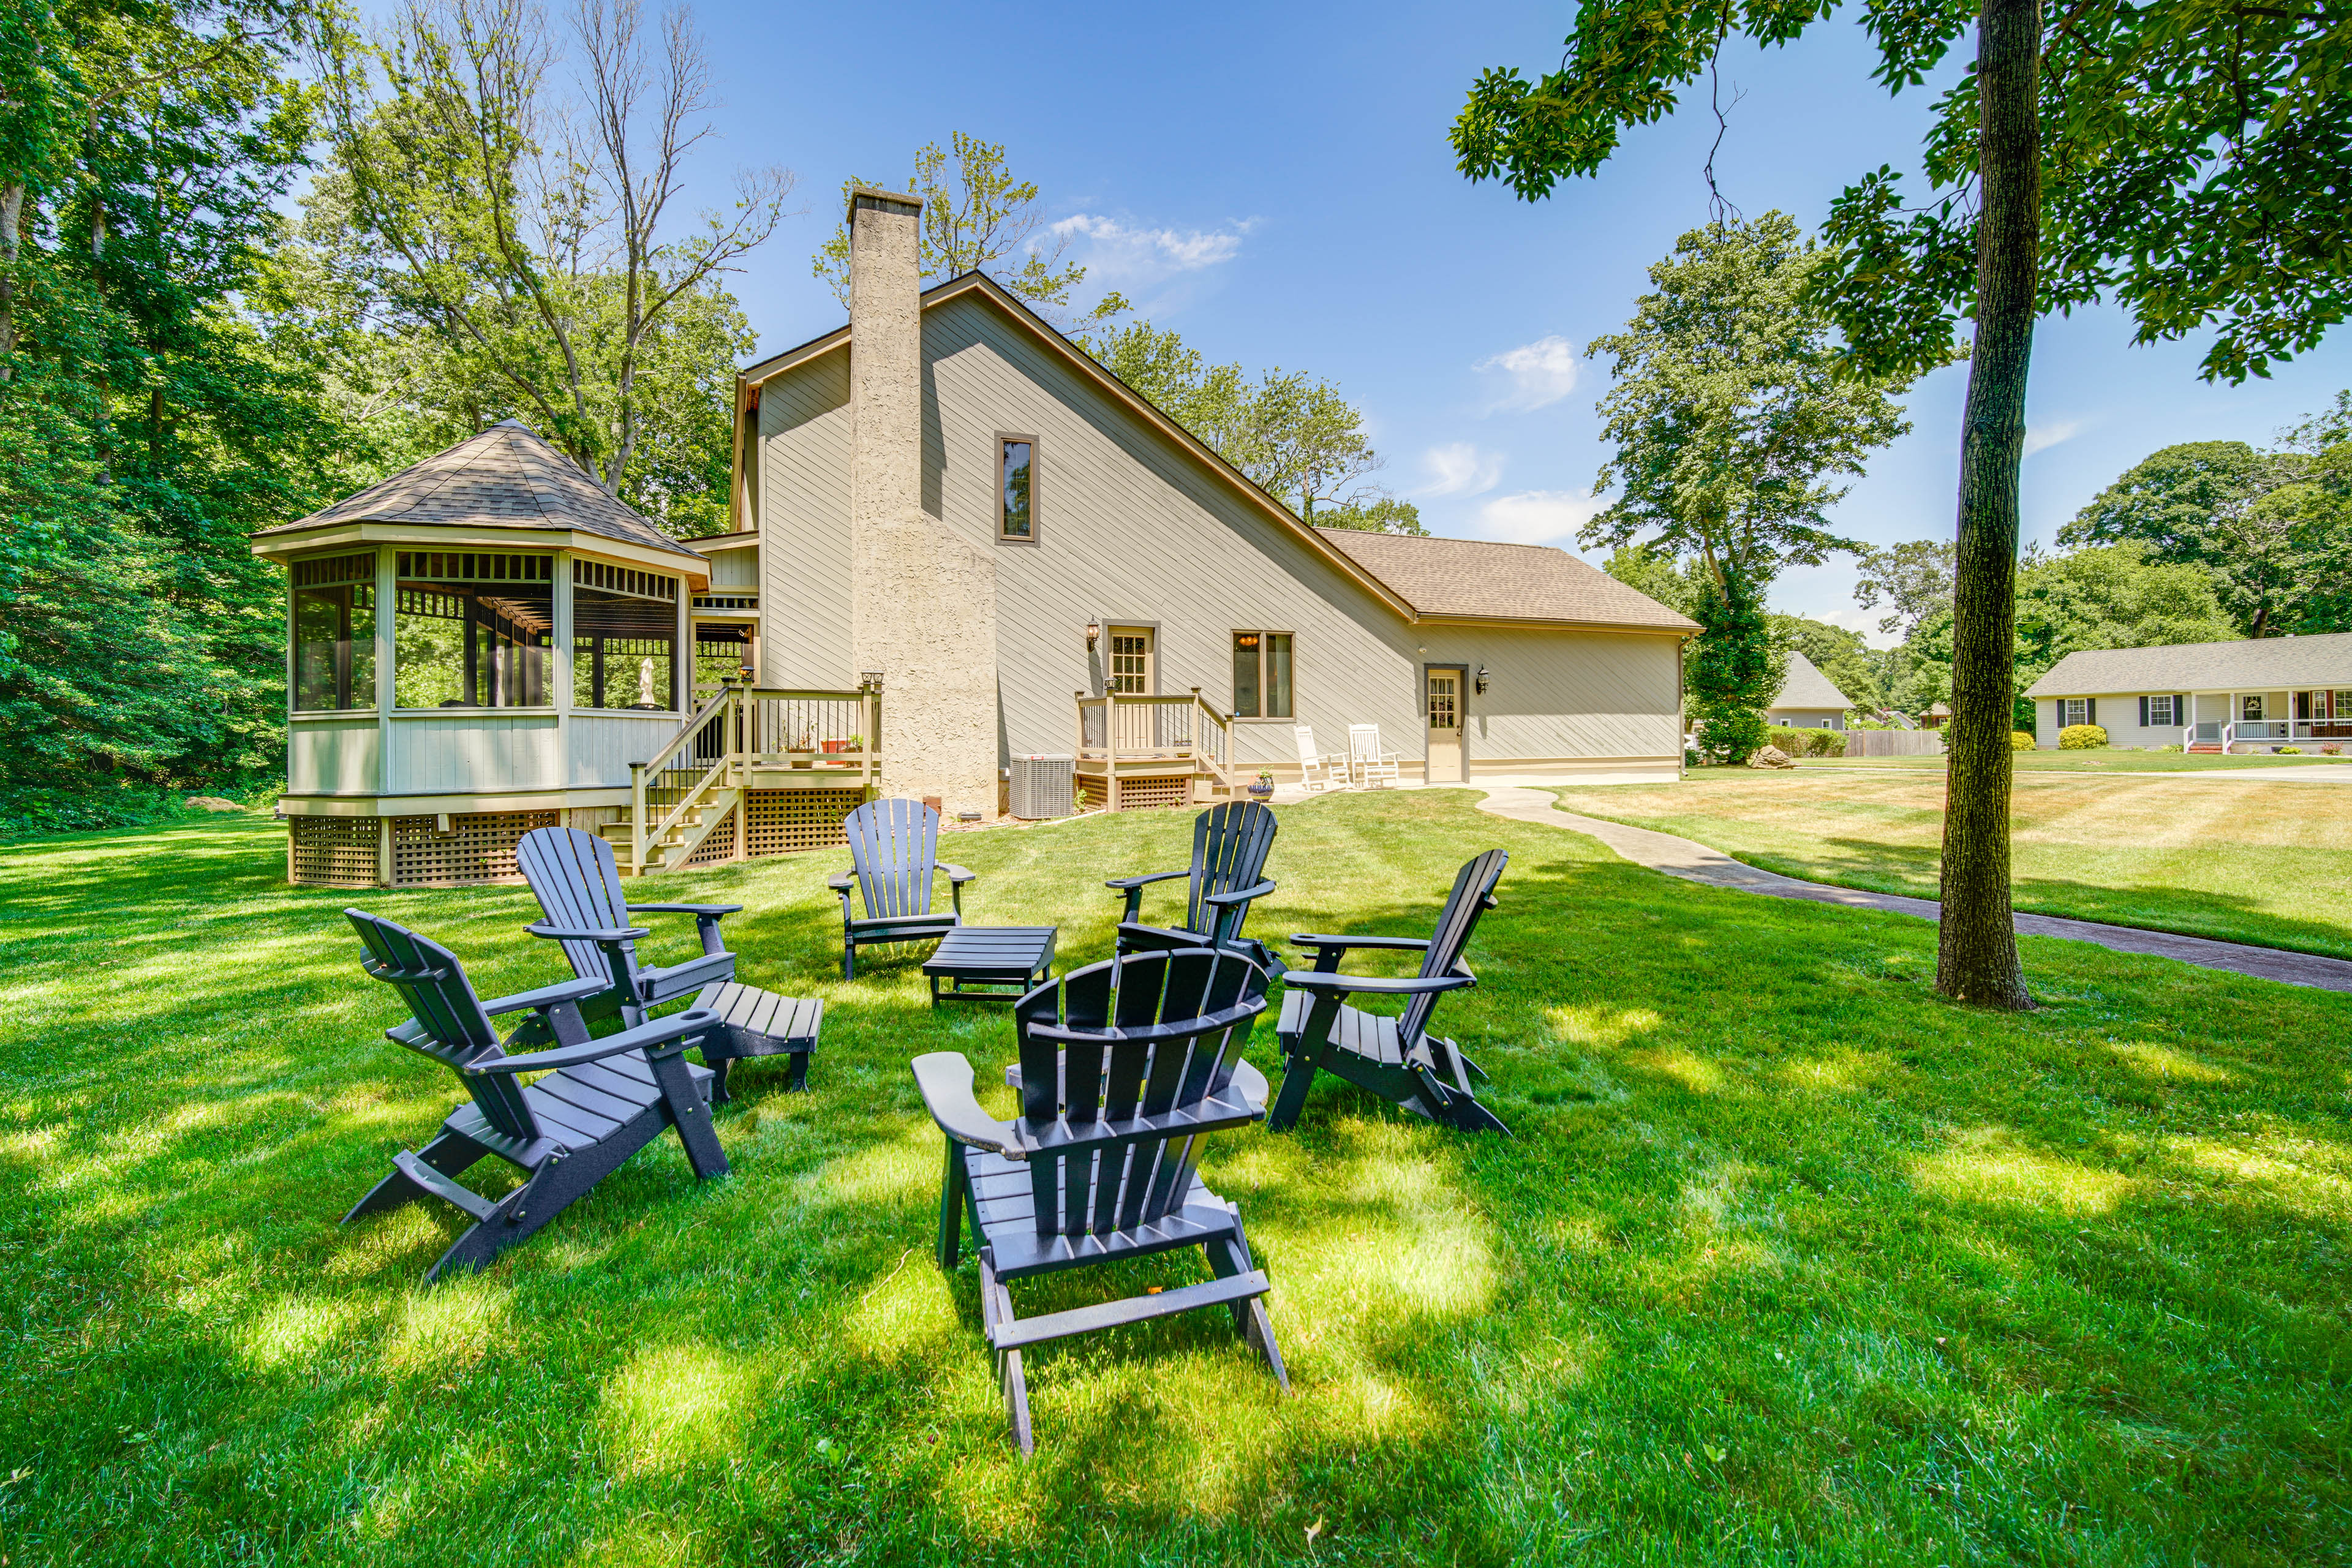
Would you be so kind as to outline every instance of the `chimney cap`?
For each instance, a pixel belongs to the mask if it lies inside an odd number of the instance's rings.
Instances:
[[[887,210],[890,205],[904,207],[910,214],[919,213],[923,205],[923,199],[919,195],[889,191],[869,185],[855,184],[848,190],[845,209],[845,221],[854,228],[856,212],[860,205],[871,205]]]

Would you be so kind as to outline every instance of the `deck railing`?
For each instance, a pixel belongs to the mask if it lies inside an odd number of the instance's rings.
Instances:
[[[2200,721],[2183,727],[2183,751],[2194,745],[2218,744],[2225,754],[2238,742],[2284,742],[2352,739],[2352,722],[2336,720],[2239,720],[2225,721]]]
[[[718,688],[650,761],[632,763],[631,835],[633,868],[645,868],[650,846],[657,844],[715,790],[740,785],[749,768],[805,768],[824,773],[827,787],[863,788],[878,783],[882,760],[879,747],[880,690],[871,686],[854,690],[767,689],[729,684]]]
[[[1100,763],[1108,774],[1116,775],[1121,763],[1166,761],[1191,763],[1191,769],[1229,783],[1232,762],[1231,717],[1208,705],[1195,687],[1181,695],[1144,695],[1108,693],[1097,697],[1076,691],[1078,727],[1077,757],[1081,763]]]

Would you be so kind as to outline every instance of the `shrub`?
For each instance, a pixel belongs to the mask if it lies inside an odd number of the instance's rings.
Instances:
[[[2011,748],[2013,752],[2021,752],[2034,750],[2037,744],[2037,738],[2032,732],[2012,730],[2011,737]]]
[[[2284,745],[2275,749],[2276,754],[2286,755],[2303,755],[2302,748],[2292,745]]]
[[[1822,729],[1810,731],[1808,755],[1843,758],[1846,751],[1846,737],[1841,731]]]
[[[2342,752],[2341,744],[2330,743],[2322,745],[2320,749],[2321,754],[2333,757],[2340,755]]]
[[[2061,749],[2105,749],[2108,743],[2107,732],[2103,727],[2094,724],[2069,725],[2061,731],[2059,742]]]
[[[2159,752],[2179,753],[2183,750],[2179,744],[2168,744],[2151,749]]]
[[[1768,742],[1790,757],[1820,756],[1843,757],[1846,751],[1845,734],[1838,731],[1775,725],[1769,728],[1767,733]]]

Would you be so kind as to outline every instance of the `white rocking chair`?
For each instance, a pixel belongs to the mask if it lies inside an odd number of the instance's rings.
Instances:
[[[1349,766],[1353,782],[1368,785],[1400,781],[1402,753],[1383,750],[1378,724],[1350,724],[1349,729]]]
[[[1302,788],[1307,792],[1332,787],[1335,772],[1343,785],[1347,781],[1346,758],[1339,753],[1326,755],[1318,752],[1315,743],[1311,726],[1300,725],[1293,728],[1302,777]]]

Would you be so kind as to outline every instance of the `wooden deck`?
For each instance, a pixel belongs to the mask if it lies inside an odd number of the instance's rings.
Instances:
[[[1232,796],[1235,782],[1230,717],[1209,706],[1196,687],[1184,695],[1076,694],[1078,734],[1075,765],[1080,806],[1110,810],[1181,805]]]

